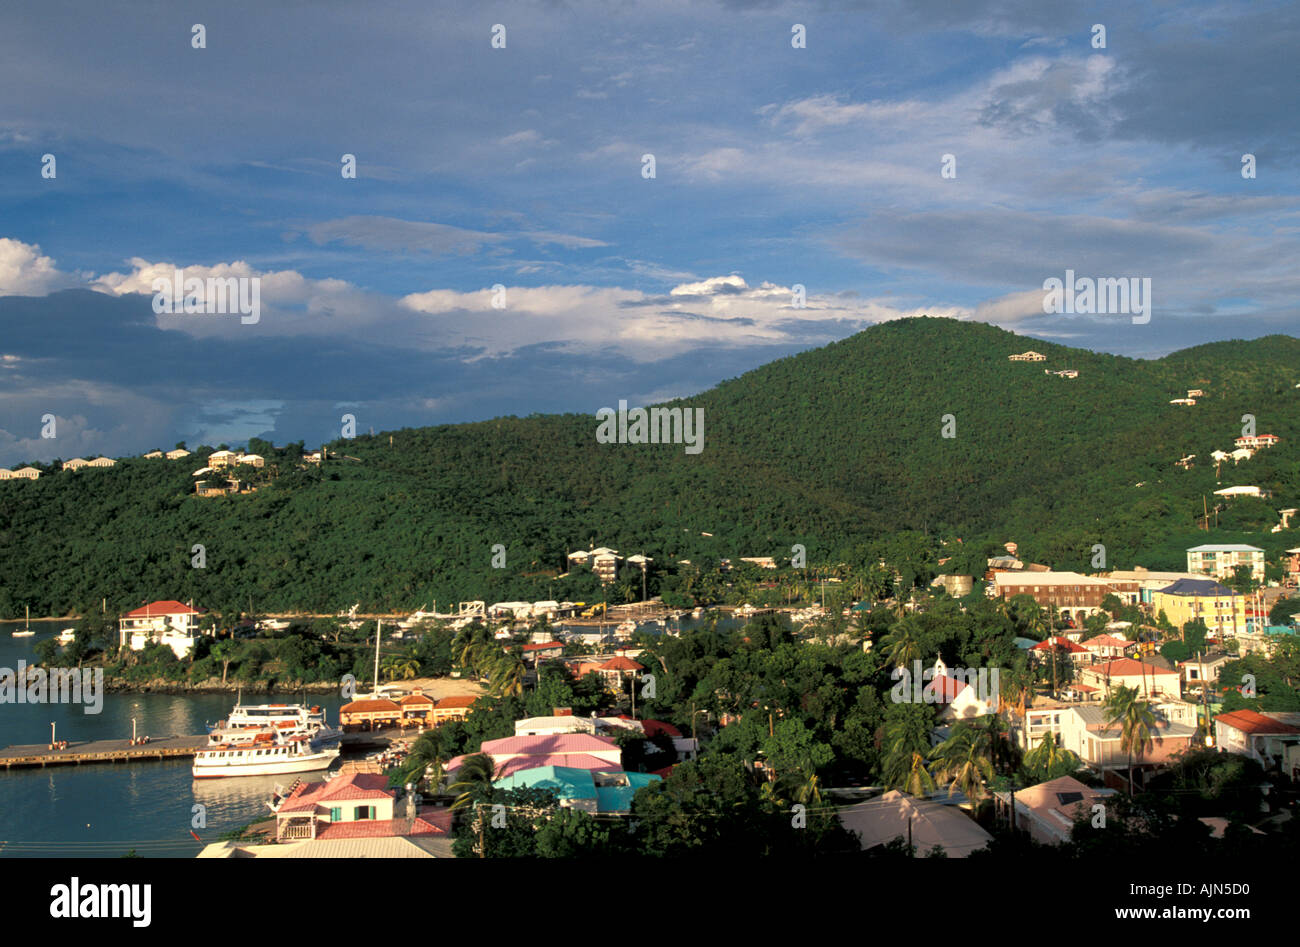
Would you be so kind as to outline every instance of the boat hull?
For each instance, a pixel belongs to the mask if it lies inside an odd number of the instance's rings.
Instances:
[[[191,769],[194,779],[211,778],[224,778],[246,776],[264,776],[306,772],[327,769],[339,755],[339,751],[335,750],[279,760],[252,760],[245,762],[196,762]]]

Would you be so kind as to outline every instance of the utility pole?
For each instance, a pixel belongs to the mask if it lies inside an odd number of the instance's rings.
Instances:
[[[1202,686],[1203,707],[1205,715],[1205,724],[1206,728],[1205,745],[1208,747],[1213,745],[1212,731],[1208,708],[1208,682],[1205,671],[1204,664],[1204,652],[1202,649],[1199,653],[1200,667],[1200,675]]]

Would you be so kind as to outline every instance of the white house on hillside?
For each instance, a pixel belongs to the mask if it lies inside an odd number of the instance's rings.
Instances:
[[[198,625],[205,611],[174,600],[164,600],[149,603],[126,614],[119,621],[120,646],[136,651],[142,650],[148,643],[160,643],[168,645],[179,659],[188,656],[199,634]]]

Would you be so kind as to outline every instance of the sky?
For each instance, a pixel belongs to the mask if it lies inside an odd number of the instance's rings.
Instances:
[[[1034,338],[1144,358],[1215,340],[1297,332],[1299,6],[1292,4],[961,2],[922,0],[894,3],[593,2],[479,3],[52,2],[0,6],[0,465],[203,444],[335,440],[348,413],[360,432],[657,401],[691,395],[774,359],[843,338],[883,321],[922,314],[988,322]],[[1150,279],[1151,319],[1138,324],[1129,313],[1044,313],[1044,281],[1077,277]],[[155,290],[176,273],[258,281],[257,321],[237,312],[156,312]]]

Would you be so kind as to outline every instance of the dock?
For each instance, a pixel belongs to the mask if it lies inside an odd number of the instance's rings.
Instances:
[[[40,767],[94,763],[110,763],[192,757],[208,743],[208,736],[175,736],[150,739],[149,743],[132,746],[129,739],[70,742],[66,749],[50,751],[48,744],[12,745],[0,750],[0,765],[5,768]]]

